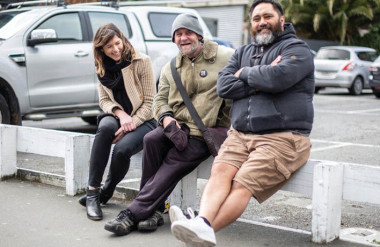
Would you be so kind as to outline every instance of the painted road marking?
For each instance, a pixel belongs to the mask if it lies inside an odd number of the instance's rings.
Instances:
[[[343,147],[348,146],[355,146],[371,148],[380,148],[380,145],[365,144],[357,143],[346,142],[330,141],[315,139],[311,139],[312,144],[313,142],[316,143],[316,142],[321,143],[331,144],[330,146],[326,147],[316,148],[312,148],[311,151],[312,152],[322,151],[331,149]]]

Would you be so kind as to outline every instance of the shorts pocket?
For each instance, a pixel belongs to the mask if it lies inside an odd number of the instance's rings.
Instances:
[[[274,161],[277,171],[283,175],[286,179],[289,179],[291,175],[291,173],[286,166],[281,163],[280,161],[275,159]]]

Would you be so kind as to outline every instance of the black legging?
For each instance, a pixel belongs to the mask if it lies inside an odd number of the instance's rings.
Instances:
[[[153,119],[143,123],[133,131],[128,133],[115,144],[112,155],[109,172],[105,183],[103,187],[104,194],[112,195],[117,185],[125,176],[129,169],[131,156],[142,150],[143,146],[143,139],[146,134],[155,128],[155,120]],[[107,116],[102,118],[99,124],[92,148],[91,152],[89,172],[89,178],[88,185],[94,187],[100,187],[105,169],[109,158],[112,142],[115,132],[120,128],[120,124],[118,120],[111,116]]]

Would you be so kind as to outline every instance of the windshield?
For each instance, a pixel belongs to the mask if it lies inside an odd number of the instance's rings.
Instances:
[[[338,60],[349,60],[350,58],[350,52],[345,50],[335,49],[320,49],[315,57],[315,59],[319,59]]]
[[[25,11],[8,11],[0,12],[0,40],[4,40],[9,38],[31,22],[34,21],[34,17],[38,14],[38,12],[32,11],[27,11],[23,10]]]

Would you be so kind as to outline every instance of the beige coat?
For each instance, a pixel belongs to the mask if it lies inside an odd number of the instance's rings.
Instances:
[[[153,118],[152,107],[153,100],[156,90],[152,65],[149,56],[136,51],[136,55],[132,60],[130,65],[122,69],[122,74],[126,92],[131,102],[133,108],[131,114],[132,119],[136,126],[137,127],[146,121]],[[115,106],[123,110],[124,110],[122,106],[115,101],[112,90],[104,86],[98,81],[99,104],[101,109],[106,113],[113,114],[112,110]]]
[[[216,88],[216,84],[219,71],[226,65],[234,51],[233,49],[221,46],[214,42],[205,40],[204,46],[202,52],[193,62],[188,58],[179,53],[176,58],[176,65],[177,71],[181,78],[183,84],[195,108],[206,127],[222,126],[228,128],[230,125],[229,110],[231,105],[231,101],[226,101],[222,110],[221,108],[224,100],[217,95]],[[195,136],[202,136],[185,105],[183,100],[175,84],[171,71],[169,62],[162,70],[160,79],[158,92],[155,97],[153,105],[154,116],[158,120],[164,113],[171,112],[176,120],[182,123],[186,123],[190,128],[190,135]],[[206,71],[207,75],[202,77],[200,71]]]

